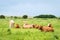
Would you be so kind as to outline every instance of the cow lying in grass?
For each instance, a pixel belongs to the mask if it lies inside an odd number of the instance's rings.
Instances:
[[[28,24],[26,20],[22,22],[24,23],[23,28],[33,28],[33,25],[32,24]]]
[[[20,28],[19,24],[16,24],[16,28]]]
[[[23,28],[33,28],[33,25],[31,24],[25,24],[24,23]]]
[[[33,28],[34,28],[38,29],[40,26],[41,25],[33,24]]]
[[[54,30],[52,26],[51,25],[50,23],[48,26],[40,26],[39,30],[47,32],[54,32]]]

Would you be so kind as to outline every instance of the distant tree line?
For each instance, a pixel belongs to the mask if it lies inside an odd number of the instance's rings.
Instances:
[[[5,19],[5,16],[4,15],[0,15],[0,19]]]
[[[56,18],[60,19],[60,17],[56,17],[55,15],[40,15],[32,17],[35,18]],[[19,18],[27,19],[28,17],[28,15],[23,15],[22,17],[14,16],[7,17],[9,18],[21,19]],[[0,15],[0,19],[5,19],[6,17],[4,15]]]
[[[23,15],[22,17],[18,16],[7,16],[8,19],[9,18],[13,18],[18,19],[22,18],[27,19],[28,17],[28,15]],[[0,15],[0,19],[5,19],[7,17],[3,15]]]
[[[34,18],[58,18],[54,15],[37,15],[39,16],[35,16]]]
[[[27,19],[28,17],[28,15],[23,15],[22,17],[14,16],[10,16],[10,18],[21,19],[19,18]]]
[[[22,17],[14,16],[10,16],[10,18],[20,19]]]

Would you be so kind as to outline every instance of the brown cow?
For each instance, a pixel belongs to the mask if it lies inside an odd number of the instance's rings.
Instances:
[[[16,28],[20,28],[19,24],[16,24]]]
[[[40,26],[41,25],[33,24],[33,28],[34,28],[38,29]]]
[[[47,32],[54,32],[54,30],[51,26],[51,24],[47,25],[49,26],[40,26],[39,30]]]

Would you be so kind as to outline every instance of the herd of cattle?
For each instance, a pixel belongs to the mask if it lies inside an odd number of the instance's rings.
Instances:
[[[46,25],[48,26],[43,26],[36,24],[29,24],[25,21],[24,20],[23,28],[27,28],[26,29],[30,28],[34,28],[38,29],[42,31],[49,32],[54,32],[54,29],[51,24]],[[16,23],[12,20],[10,20],[9,23],[9,28],[13,28],[14,26],[15,25],[16,28],[19,28],[22,27],[18,25],[20,24],[15,24]]]

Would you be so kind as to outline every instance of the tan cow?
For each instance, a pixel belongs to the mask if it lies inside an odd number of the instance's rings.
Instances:
[[[23,28],[33,28],[33,25],[31,24],[25,24],[24,23]]]
[[[33,24],[28,24],[27,21],[23,21],[24,25],[23,23],[23,28],[33,28]]]

